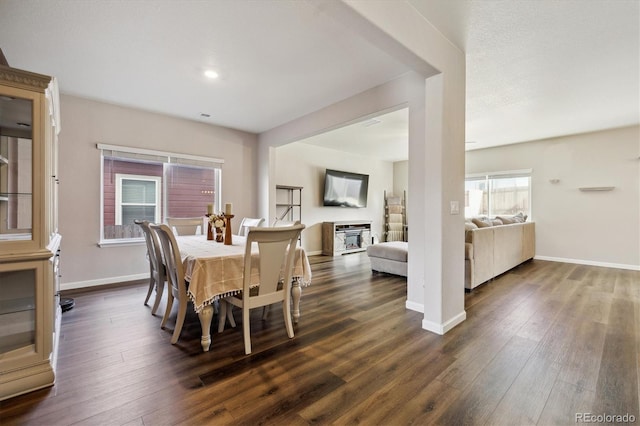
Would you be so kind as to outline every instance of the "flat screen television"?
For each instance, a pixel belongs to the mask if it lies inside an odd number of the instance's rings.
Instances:
[[[368,181],[369,175],[341,171],[326,169],[325,176],[324,187],[323,206],[330,206],[358,208],[363,208],[367,206]]]

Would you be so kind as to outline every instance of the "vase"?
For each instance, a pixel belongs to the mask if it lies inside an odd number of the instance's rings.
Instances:
[[[215,241],[218,242],[223,242],[224,240],[224,236],[223,229],[221,228],[216,227],[215,230]]]

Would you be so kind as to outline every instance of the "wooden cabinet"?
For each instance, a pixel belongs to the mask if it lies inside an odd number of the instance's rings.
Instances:
[[[371,225],[372,221],[340,221],[336,222],[323,222],[322,227],[322,255],[337,256],[350,253],[364,251],[371,243]]]
[[[60,319],[58,274],[60,237],[57,222],[57,134],[59,130],[57,86],[53,78],[0,65],[0,400],[51,385],[55,377],[55,362]]]

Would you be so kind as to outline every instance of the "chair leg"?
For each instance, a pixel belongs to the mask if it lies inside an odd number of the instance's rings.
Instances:
[[[228,304],[227,317],[232,328],[235,328],[236,326],[235,320],[233,316],[233,311],[232,313],[233,306],[232,304]]]
[[[155,288],[155,283],[153,277],[153,275],[151,275],[149,285],[148,291],[144,301],[144,305],[147,305],[154,288]]]
[[[222,333],[224,329],[227,310],[228,308],[228,304],[224,299],[220,299],[218,317],[219,315],[218,326],[218,333]]]
[[[243,308],[243,332],[245,348],[245,354],[251,354],[250,328],[250,324],[249,315],[250,311],[246,304]]]
[[[263,306],[263,311],[262,320],[266,320],[268,317],[269,312],[270,310],[270,306],[272,305],[267,305]]]
[[[161,328],[164,328],[167,321],[169,317],[171,312],[174,299],[173,293],[169,288],[168,290],[168,296],[167,305],[165,311],[165,313],[161,322]]]
[[[151,312],[153,316],[154,315],[155,315],[158,309],[160,302],[162,298],[165,285],[164,281],[163,283],[157,283],[156,286],[156,298]]]
[[[285,325],[289,339],[294,337],[294,332],[292,323],[291,312],[290,308],[289,299],[287,299],[282,302]]]
[[[183,324],[185,319],[187,306],[187,301],[180,301],[178,315],[176,319],[176,324],[173,335],[171,340],[171,344],[175,344],[178,341]]]

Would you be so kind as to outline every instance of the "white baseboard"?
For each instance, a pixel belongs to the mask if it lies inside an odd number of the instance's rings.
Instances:
[[[425,320],[423,318],[422,324],[422,328],[426,330],[437,334],[442,335],[449,331],[462,322],[466,319],[466,311],[463,311],[451,319],[442,324],[435,323],[431,321]],[[415,302],[407,301],[405,305],[407,309],[418,312],[424,313],[424,305]]]
[[[60,288],[61,291],[67,290],[83,288],[92,287],[110,284],[114,284],[124,282],[142,280],[150,278],[148,273],[139,274],[123,276],[105,278],[92,280],[71,282],[69,283],[61,283]]]
[[[422,328],[426,330],[437,334],[442,335],[446,333],[462,322],[466,319],[466,311],[462,311],[462,312],[455,316],[449,320],[442,324],[435,323],[431,321],[425,320],[423,318],[422,324]]]
[[[417,302],[406,301],[405,307],[410,310],[422,313],[424,313],[424,306],[425,305],[416,303]]]
[[[539,256],[535,255],[534,259],[539,260],[567,263],[577,264],[610,268],[640,271],[640,265],[634,265],[622,264],[603,262],[592,261],[577,259],[562,258],[545,256]]]

